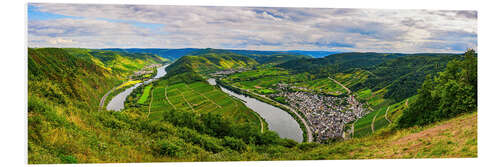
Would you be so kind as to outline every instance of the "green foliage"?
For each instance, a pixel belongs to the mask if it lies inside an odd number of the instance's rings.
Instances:
[[[465,53],[465,58],[462,60],[454,60],[449,62],[445,70],[433,79],[429,75],[418,92],[416,102],[411,105],[409,111],[403,114],[398,124],[400,128],[408,127],[416,125],[424,125],[444,119],[450,118],[465,112],[471,112],[477,110],[477,60],[475,50],[470,50]]]
[[[60,155],[60,160],[61,158],[62,163],[78,163],[77,159],[74,157],[70,155]]]
[[[152,149],[154,153],[160,156],[179,157],[183,155],[183,152],[180,150],[184,147],[181,146],[183,145],[180,141],[176,140],[172,141],[173,140],[161,140],[156,144],[154,145]]]
[[[297,145],[298,148],[303,151],[308,151],[321,145],[318,143],[301,143]]]

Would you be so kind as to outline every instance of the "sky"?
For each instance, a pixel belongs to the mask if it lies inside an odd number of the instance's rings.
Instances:
[[[428,10],[351,9],[339,8],[292,8],[185,6],[151,5],[123,5],[28,3],[28,47],[65,47],[88,48],[208,48],[231,49],[266,50],[312,50],[350,52],[418,53],[459,53],[464,52],[469,48],[477,49],[477,11]]]

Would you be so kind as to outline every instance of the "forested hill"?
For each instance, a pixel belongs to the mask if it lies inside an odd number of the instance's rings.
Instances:
[[[209,54],[216,55],[233,55],[244,56],[249,57],[255,60],[259,63],[262,64],[271,63],[278,64],[293,60],[303,59],[307,59],[312,58],[312,57],[304,55],[292,53],[283,52],[271,51],[256,51],[236,50],[214,49],[209,48],[205,49],[201,49],[196,51],[191,52],[189,55],[205,55]]]
[[[340,54],[335,54],[322,58],[309,59],[305,60],[304,59],[288,61],[279,65],[279,67],[286,68],[298,73],[304,72],[315,73],[322,73],[324,74],[342,72],[349,69],[354,68],[364,68],[375,65],[379,64],[386,60],[391,59],[402,56],[401,54],[395,54],[373,53],[338,53]]]

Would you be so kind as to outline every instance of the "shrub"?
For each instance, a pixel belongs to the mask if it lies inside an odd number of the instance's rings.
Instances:
[[[246,144],[242,141],[244,140],[233,138],[234,137],[225,136],[223,142],[223,146],[228,147],[233,150],[235,150],[241,152],[245,150],[246,148]]]
[[[177,156],[175,157],[182,156],[183,154],[181,151],[181,144],[177,141],[165,140],[161,140],[156,144],[154,145],[152,149],[156,155],[161,156],[167,156],[172,157]]]
[[[305,142],[307,143],[301,143],[297,145],[299,146],[297,146],[300,150],[305,151],[307,151],[312,149],[320,145],[319,143],[311,143]]]
[[[62,163],[78,163],[77,159],[74,157],[70,155],[60,155],[59,158],[61,159]]]

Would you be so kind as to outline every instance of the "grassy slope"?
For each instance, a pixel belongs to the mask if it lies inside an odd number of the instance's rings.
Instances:
[[[477,112],[462,115],[446,121],[440,122],[424,127],[415,127],[407,129],[398,130],[393,132],[387,129],[385,129],[372,136],[361,138],[357,138],[343,142],[318,147],[301,154],[291,155],[286,155],[300,159],[361,159],[384,158],[435,158],[458,157],[477,157]]]

